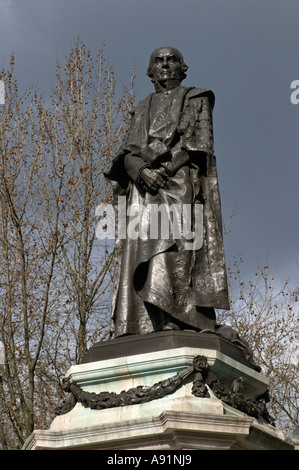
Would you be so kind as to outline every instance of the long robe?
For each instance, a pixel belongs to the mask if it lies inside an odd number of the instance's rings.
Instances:
[[[116,215],[118,210],[119,196],[126,196],[126,225],[130,226],[136,214],[129,215],[130,208],[138,206],[142,208],[139,220],[139,230],[149,228],[149,211],[154,205],[168,207],[174,204],[192,208],[192,221],[194,229],[196,204],[201,204],[203,209],[202,244],[200,248],[186,249],[184,234],[179,235],[171,223],[168,238],[156,237],[128,236],[116,239],[114,283],[112,310],[112,326],[115,336],[130,334],[144,334],[161,329],[166,322],[172,320],[182,326],[196,329],[213,328],[215,324],[215,308],[229,309],[226,269],[222,235],[222,221],[216,162],[213,152],[213,135],[212,112],[215,94],[207,90],[180,86],[169,92],[152,94],[138,104],[133,115],[131,124],[123,143],[106,176],[113,184]],[[146,166],[168,174],[167,183],[156,194],[145,190],[140,174]]]

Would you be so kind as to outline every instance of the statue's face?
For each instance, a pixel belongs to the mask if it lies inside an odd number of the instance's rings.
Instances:
[[[163,82],[169,80],[176,80],[180,82],[182,81],[182,66],[178,56],[175,49],[166,47],[158,49],[151,58],[151,73],[153,82]]]

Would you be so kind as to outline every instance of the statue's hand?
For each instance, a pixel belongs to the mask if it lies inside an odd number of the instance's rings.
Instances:
[[[147,190],[151,192],[157,192],[159,188],[162,188],[165,184],[167,180],[167,177],[165,173],[158,171],[160,170],[155,170],[148,168],[144,168],[142,171],[140,176],[143,181],[145,185]]]

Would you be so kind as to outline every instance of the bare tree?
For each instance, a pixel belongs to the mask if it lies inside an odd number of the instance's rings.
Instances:
[[[130,86],[117,92],[115,74],[101,50],[95,59],[78,38],[74,44],[62,70],[57,63],[57,82],[49,104],[33,88],[20,97],[14,73],[14,57],[9,71],[2,70],[1,77],[6,87],[6,103],[0,110],[0,188],[0,264],[0,338],[5,348],[5,361],[1,367],[0,398],[0,436],[2,448],[19,448],[35,426],[45,428],[53,417],[53,409],[57,396],[57,380],[73,362],[80,362],[89,344],[109,333],[109,304],[110,272],[114,248],[97,239],[95,233],[96,220],[95,211],[101,201],[109,202],[110,189],[104,182],[103,174],[119,144],[125,130],[133,98]]]
[[[247,340],[253,350],[256,362],[260,365],[264,374],[270,378],[270,401],[268,408],[276,420],[277,425],[284,431],[286,436],[290,435],[297,425],[299,414],[299,379],[298,375],[299,355],[299,319],[298,288],[286,281],[283,286],[277,287],[276,273],[272,271],[266,261],[261,267],[258,263],[255,274],[246,281],[241,275],[243,258],[233,259],[228,269],[231,301],[231,311],[219,312],[219,322],[231,325],[241,336]]]
[[[41,157],[41,138],[38,133],[35,122],[39,115],[37,96],[33,89],[19,97],[17,83],[13,75],[14,60],[12,56],[10,70],[2,75],[6,85],[6,104],[2,109],[0,127],[1,161],[0,171],[1,187],[0,199],[1,261],[0,283],[1,299],[1,314],[0,319],[1,337],[5,350],[5,361],[2,382],[1,408],[9,418],[11,428],[21,445],[26,434],[34,429],[35,373],[42,349],[46,325],[48,320],[50,295],[57,252],[57,241],[47,231],[40,244],[40,235],[42,227],[35,213],[37,175],[43,162]],[[51,242],[52,250],[46,249]],[[0,433],[6,435],[4,429]]]
[[[132,106],[132,88],[123,88],[122,93],[116,98],[116,82],[113,70],[101,50],[95,59],[78,39],[65,63],[63,73],[57,65],[57,83],[52,95],[52,111],[46,126],[47,146],[52,160],[51,167],[56,181],[54,190],[55,198],[63,201],[64,216],[60,220],[58,237],[60,250],[61,270],[60,275],[67,290],[68,309],[72,314],[73,329],[77,331],[76,344],[76,361],[80,362],[86,351],[91,339],[102,338],[109,333],[109,297],[108,293],[110,285],[107,274],[111,271],[113,252],[108,244],[96,239],[96,208],[102,202],[110,202],[111,190],[105,181],[103,174],[120,144],[128,121],[128,112]],[[61,193],[57,194],[58,180],[61,185]],[[49,192],[46,201],[53,200]]]

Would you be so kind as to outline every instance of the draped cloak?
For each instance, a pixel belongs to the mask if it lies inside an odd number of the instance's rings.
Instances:
[[[116,228],[114,285],[111,320],[115,336],[130,334],[143,334],[159,330],[170,320],[194,329],[215,328],[215,309],[229,309],[228,292],[222,230],[222,221],[216,162],[213,150],[213,135],[212,112],[214,104],[214,93],[208,90],[180,86],[169,92],[152,94],[138,104],[132,116],[131,124],[120,149],[106,175],[113,185],[116,221],[125,216],[127,228],[132,220],[129,207],[142,207],[139,216],[139,231],[149,225],[149,208],[153,206],[181,204],[192,208],[193,226],[196,205],[201,203],[203,210],[202,228],[202,244],[200,248],[186,249],[184,236],[178,237],[171,223],[168,238],[133,236],[117,238],[117,225]],[[147,191],[140,177],[140,172],[146,166],[168,174],[167,183],[155,193]],[[126,198],[126,214],[118,214],[119,195]]]

